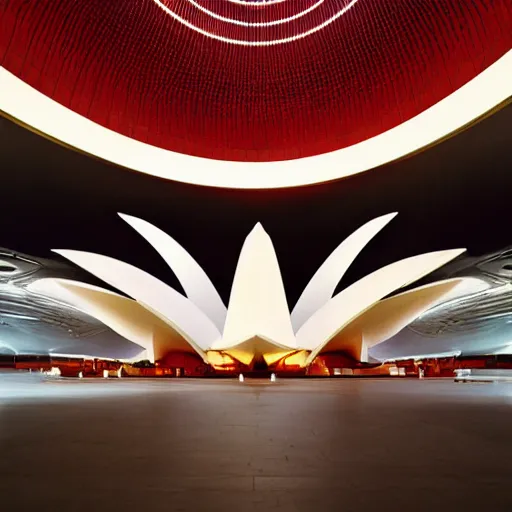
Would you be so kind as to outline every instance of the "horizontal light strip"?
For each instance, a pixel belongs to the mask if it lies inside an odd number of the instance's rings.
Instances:
[[[94,356],[90,355],[78,354],[71,354],[59,353],[49,352],[46,354],[42,354],[40,355],[58,358],[82,359],[91,360],[97,359],[103,361],[108,361],[117,362],[128,361],[125,359],[115,359],[111,358]]]
[[[277,4],[287,0],[264,0],[256,1],[258,0],[253,1],[247,0],[227,0],[232,3],[240,5],[249,6],[265,7],[267,6]]]
[[[35,321],[39,322],[40,320],[39,318],[31,316],[24,315],[13,313],[0,313],[0,319],[3,317],[16,319],[17,320]]]
[[[130,138],[105,128],[70,110],[40,93],[0,66],[0,111],[42,133],[63,143],[100,158],[126,168],[167,179],[205,186],[248,189],[293,187],[335,180],[362,172],[398,159],[423,148],[462,128],[510,98],[512,91],[512,50],[467,84],[419,115],[384,133],[346,148],[316,156],[293,160],[273,162],[239,162],[216,160],[187,155],[159,148]]]
[[[445,358],[454,357],[459,357],[462,353],[459,349],[454,351],[439,353],[433,352],[429,354],[417,355],[411,355],[402,357],[386,359],[382,360],[382,362],[387,363],[391,363],[399,361],[415,360],[428,359]]]

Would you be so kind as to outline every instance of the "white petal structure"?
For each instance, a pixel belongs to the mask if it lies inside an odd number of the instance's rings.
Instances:
[[[347,324],[374,304],[396,290],[412,283],[445,264],[461,254],[465,249],[450,250],[428,253],[404,259],[386,266],[368,275],[342,291],[316,312],[297,332],[297,343],[301,347],[312,351],[306,363],[311,363],[327,343]]]
[[[124,262],[108,257],[92,253],[68,250],[54,250],[59,254],[136,300],[174,328],[193,346],[197,347],[199,352],[207,350],[221,335],[213,322],[196,306],[188,299],[153,276]]]
[[[465,289],[465,278],[441,281],[408,291],[378,302],[351,321],[321,349],[325,352],[341,351],[359,361],[368,362],[368,350],[374,346],[389,339],[427,310],[452,296],[460,288]]]
[[[123,337],[145,349],[149,360],[153,361],[163,358],[169,351],[196,352],[194,348],[172,327],[136,301],[107,290],[91,285],[70,280],[54,278],[45,278],[29,284],[30,291],[44,295],[66,303],[96,318]]]
[[[210,318],[221,332],[224,327],[227,310],[212,282],[204,271],[186,250],[171,237],[158,228],[143,220],[123,214],[118,215],[130,225],[151,244],[173,271],[183,288],[188,298]]]
[[[227,311],[219,295],[205,272],[183,247],[159,229],[140,219],[120,215],[156,249],[176,274],[186,293],[187,298],[149,274],[126,263],[98,254],[66,250],[55,251],[130,297],[125,297],[101,288],[62,279],[43,279],[32,284],[30,290],[65,302],[97,318],[119,334],[143,348],[157,360],[172,351],[196,352],[206,361],[237,361],[248,366],[263,362],[270,366],[286,357],[286,364],[307,366],[322,352],[342,351],[361,361],[368,361],[368,350],[391,337],[429,308],[459,295],[476,284],[467,279],[455,279],[434,283],[385,299],[391,293],[418,280],[461,254],[463,249],[433,252],[412,257],[390,264],[368,275],[333,297],[334,290],[353,260],[364,247],[396,214],[392,213],[370,221],[352,234],[328,257],[310,281],[290,315],[277,257],[271,239],[258,222],[244,242],[236,269]]]
[[[257,337],[279,345],[294,349],[296,345],[284,288],[278,263],[272,241],[259,222],[245,240],[237,266],[230,296],[229,307],[222,341],[212,347],[219,350],[234,346],[251,339]]]
[[[351,264],[369,241],[395,217],[398,213],[393,213],[376,218],[367,223],[357,230],[340,244],[331,254],[319,268],[303,291],[291,314],[292,325],[295,332],[301,327],[308,318],[331,299],[336,287]]]

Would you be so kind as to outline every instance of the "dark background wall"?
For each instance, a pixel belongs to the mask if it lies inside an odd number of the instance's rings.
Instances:
[[[512,106],[508,106],[470,129],[418,155],[342,181],[296,189],[249,191],[204,188],[165,181],[118,168],[57,145],[0,117],[0,160],[1,178],[0,217],[0,246],[40,256],[49,256],[51,248],[70,248],[104,253],[141,267],[179,288],[171,272],[147,243],[116,215],[118,211],[142,217],[168,232],[194,256],[211,277],[223,297],[227,301],[239,251],[245,237],[257,221],[261,222],[274,241],[290,303],[294,303],[303,287],[319,265],[342,240],[364,222],[384,213],[398,210],[399,216],[374,239],[352,267],[343,284],[394,260],[421,252],[463,246],[476,255],[512,244],[511,214],[512,178]]]

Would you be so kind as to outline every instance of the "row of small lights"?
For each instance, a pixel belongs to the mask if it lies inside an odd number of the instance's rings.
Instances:
[[[50,376],[58,377],[61,376],[61,370],[57,367],[52,367],[46,374]],[[103,378],[109,378],[110,375],[108,370],[103,370]],[[122,378],[122,369],[120,368],[116,373],[117,378]],[[276,376],[273,372],[270,377],[270,382],[276,382]],[[239,374],[239,381],[243,383],[245,379],[243,374]],[[78,372],[78,378],[82,379],[84,377],[83,372]]]

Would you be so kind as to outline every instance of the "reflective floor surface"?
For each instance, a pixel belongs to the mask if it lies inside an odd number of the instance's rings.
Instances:
[[[450,380],[354,380],[350,379],[254,381],[220,380],[46,380],[0,375],[0,511],[28,510],[117,511],[323,511],[431,510],[442,511],[487,510],[512,511],[510,485],[512,474],[512,384],[456,384]]]

